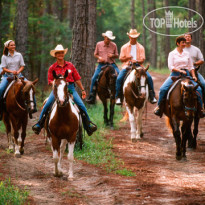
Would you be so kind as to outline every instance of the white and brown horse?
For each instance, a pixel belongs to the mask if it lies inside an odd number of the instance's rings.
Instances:
[[[14,81],[10,83],[12,83],[6,96],[6,102],[3,113],[3,121],[5,125],[8,140],[9,148],[10,152],[15,150],[15,155],[16,157],[20,157],[24,152],[24,143],[26,136],[26,131],[28,120],[28,114],[32,117],[32,111],[34,108],[34,98],[35,88],[34,86],[38,80],[37,78],[34,82],[29,81],[25,81],[22,79],[18,79],[18,78]],[[19,136],[19,132],[21,128],[21,136]],[[10,132],[12,131],[13,133]]]
[[[148,97],[149,92],[148,91],[148,87],[146,71],[148,70],[149,66],[146,68],[140,66],[138,67],[137,68],[135,64],[132,65],[132,70],[129,75],[125,81],[123,88],[123,92],[125,101],[125,105],[129,116],[129,118],[131,129],[131,141],[135,141],[143,136],[142,127],[142,116]],[[137,116],[135,121],[135,119],[135,109],[137,112]],[[136,119],[137,121],[137,130],[136,127]]]
[[[78,131],[79,125],[79,114],[77,110],[74,106],[70,95],[68,92],[68,85],[66,81],[66,78],[68,74],[68,70],[63,77],[57,76],[56,75],[55,71],[53,71],[54,80],[53,85],[53,91],[55,98],[55,102],[52,109],[50,114],[45,123],[45,127],[48,136],[51,140],[51,146],[53,153],[54,164],[55,166],[54,175],[58,177],[63,175],[61,168],[61,161],[67,144],[68,142],[68,147],[69,151],[68,155],[69,165],[69,178],[73,178],[73,162],[74,158],[73,156],[76,139],[76,135]]]

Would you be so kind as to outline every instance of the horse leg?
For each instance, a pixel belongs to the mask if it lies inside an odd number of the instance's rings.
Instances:
[[[110,125],[111,129],[114,129],[114,123],[113,122],[114,114],[115,100],[116,99],[111,99],[110,104],[110,117],[109,122],[110,120]]]
[[[107,127],[109,124],[108,118],[107,115],[108,111],[107,106],[107,100],[105,100],[103,101],[104,111],[104,122]]]
[[[13,152],[14,150],[14,145],[13,138],[11,132],[11,123],[7,114],[4,113],[3,120],[4,124],[6,128],[7,137],[8,141],[9,152]]]
[[[134,109],[133,108],[129,108],[126,104],[127,113],[128,111],[130,125],[131,129],[131,140],[134,141],[135,141],[136,137],[136,125],[134,113]]]
[[[182,157],[185,158],[186,158],[186,142],[188,138],[189,130],[189,126],[187,126],[183,121],[182,129],[181,127],[182,139],[181,147],[182,151]]]
[[[198,133],[198,126],[200,118],[197,116],[195,116],[194,121],[194,128],[193,132],[194,136],[192,146],[193,149],[196,149],[197,145],[197,141],[196,140]]]
[[[71,178],[72,180],[73,176],[73,163],[74,159],[73,155],[74,151],[75,142],[71,142],[73,143],[68,143],[69,153],[68,153],[69,167],[69,178]]]
[[[175,139],[176,145],[176,158],[177,160],[181,160],[182,156],[181,155],[181,140],[179,126],[179,122],[177,122],[175,118],[172,118],[171,127],[172,125],[173,134]]]
[[[136,136],[137,134],[136,138],[138,138],[138,139],[143,137],[142,126],[142,118],[143,110],[145,109],[141,108],[143,109],[138,110],[137,115],[137,127]]]
[[[58,164],[58,168],[60,176],[61,175],[63,175],[62,169],[61,168],[61,164],[64,152],[65,152],[67,141],[66,139],[62,139],[61,141],[60,150],[60,158]]]
[[[59,139],[57,137],[53,136],[52,137],[52,148],[53,152],[54,166],[54,175],[55,177],[59,177],[61,176],[58,168],[59,159],[60,157],[59,158],[60,154],[60,143],[61,143]]]
[[[29,118],[25,117],[22,123],[22,129],[21,138],[19,139],[18,137],[18,143],[21,144],[20,151],[21,155],[25,154],[24,153],[24,143],[26,136],[26,131],[28,120],[28,119]]]

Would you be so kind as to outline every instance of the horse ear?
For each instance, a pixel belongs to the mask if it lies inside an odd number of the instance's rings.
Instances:
[[[26,82],[22,79],[24,78],[22,78],[20,79],[24,86],[25,86]]]
[[[38,81],[40,79],[37,79],[39,78],[35,79],[32,83],[34,86]]]
[[[198,83],[195,87],[194,85],[194,90],[196,90],[198,88],[199,84]]]
[[[148,70],[150,65],[148,64],[146,68],[145,67],[145,72]]]
[[[65,80],[68,76],[68,71],[67,69],[64,75]]]
[[[53,70],[52,72],[54,79],[57,79],[58,78],[55,71]]]

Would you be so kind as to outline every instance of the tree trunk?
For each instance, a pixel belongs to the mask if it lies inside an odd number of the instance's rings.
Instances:
[[[200,31],[195,31],[197,32],[192,33],[192,40],[194,45],[198,47],[199,45],[199,40],[198,42]],[[194,0],[189,0],[189,8],[195,10],[196,10],[196,1]],[[192,17],[193,18],[196,13],[193,12],[189,10],[189,19],[190,21]],[[189,28],[189,32],[191,32],[196,29],[194,28]],[[199,23],[198,21],[197,23]]]
[[[170,30],[167,26],[166,28],[166,32],[167,36],[165,36],[165,44],[164,42],[165,50],[165,60],[166,58],[165,63],[167,67],[168,64],[168,56],[171,49],[170,44],[170,35],[169,37],[170,33]],[[169,6],[169,0],[165,0],[165,7]],[[166,9],[167,12],[169,9]]]
[[[71,61],[77,69],[79,72],[82,78],[82,82],[84,87],[87,92],[88,93],[90,85],[90,81],[92,76],[94,72],[95,64],[94,54],[95,44],[96,38],[95,40],[96,28],[96,0],[76,0],[75,11],[76,9],[73,30],[72,48],[71,55]]]
[[[205,33],[204,35],[205,28],[205,24],[203,24],[202,28],[200,30],[199,43],[199,47],[201,51],[205,58]],[[202,16],[204,20],[205,18],[205,2],[204,0],[200,0],[199,3],[199,12]],[[200,72],[205,78],[205,64],[203,64],[200,68]],[[201,21],[200,19],[200,26],[202,22]]]
[[[75,12],[75,0],[69,0],[69,13],[70,27],[72,29],[74,24]]]
[[[27,51],[28,30],[28,0],[18,0],[17,3],[17,11],[16,28],[16,41],[15,39],[16,45],[17,51],[18,51],[23,55],[25,63],[26,64],[24,73],[25,77],[29,78],[29,72],[27,64],[28,60],[26,51]]]
[[[147,56],[148,52],[146,44],[146,29],[144,25],[143,27],[143,36],[142,34],[143,41],[143,45],[145,49],[146,60],[149,61],[150,60],[149,56],[148,54]],[[145,15],[145,3],[147,3],[143,1],[145,0],[141,0],[142,5],[143,19]]]
[[[131,0],[131,28],[133,28],[134,30],[135,26],[135,0]]]
[[[63,20],[63,0],[55,0],[54,6],[54,10],[57,16],[61,23]]]
[[[151,32],[150,31],[151,39],[151,44],[150,55],[149,53],[150,57],[151,66],[155,68],[157,67],[157,35],[155,33]],[[149,10],[150,11],[151,11],[155,9],[156,9],[155,0],[148,0]],[[151,18],[156,18],[156,12],[152,12],[150,15]],[[156,28],[154,26],[152,30],[156,32]]]

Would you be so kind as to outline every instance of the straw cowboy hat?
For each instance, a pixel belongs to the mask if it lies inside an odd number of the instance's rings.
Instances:
[[[130,29],[130,32],[126,34],[129,36],[133,38],[137,38],[140,34],[141,33],[138,33],[136,29]]]
[[[50,55],[54,57],[55,57],[55,53],[60,51],[64,51],[64,54],[66,54],[68,50],[68,48],[64,49],[62,45],[60,44],[58,44],[55,49],[50,51]]]
[[[104,33],[102,33],[102,36],[105,37],[105,36],[109,38],[110,40],[114,40],[115,38],[115,36],[113,36],[113,32],[111,31],[107,31]]]

